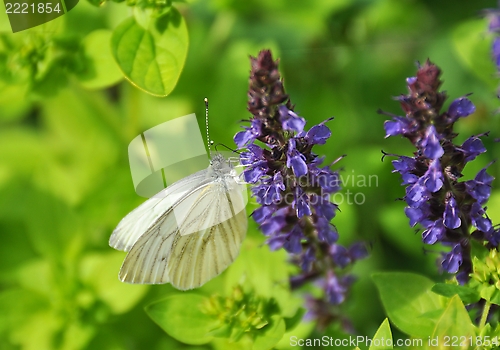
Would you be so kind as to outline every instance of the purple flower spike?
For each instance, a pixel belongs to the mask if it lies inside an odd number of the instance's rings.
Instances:
[[[496,248],[500,242],[500,233],[496,234],[492,223],[486,214],[484,205],[490,197],[493,178],[483,168],[473,180],[461,181],[462,171],[468,163],[486,151],[480,136],[485,136],[489,133],[470,137],[461,145],[454,144],[457,134],[453,130],[455,122],[474,113],[476,109],[473,103],[466,97],[455,99],[444,113],[441,110],[447,97],[445,93],[438,91],[442,83],[440,77],[441,71],[437,66],[428,61],[419,67],[415,77],[407,79],[408,94],[397,97],[406,118],[395,117],[390,121],[386,121],[386,136],[401,135],[409,140],[416,149],[412,157],[400,156],[392,162],[395,170],[402,176],[404,186],[406,186],[404,199],[408,205],[404,211],[409,220],[410,226],[423,229],[422,236],[423,243],[431,245],[438,243],[453,247],[452,251],[446,254],[442,263],[443,269],[450,273],[456,273],[460,283],[466,283],[472,270],[472,260],[469,242],[474,239],[490,249]],[[490,24],[492,28],[500,33],[500,12],[496,10],[490,13],[495,18]],[[500,62],[500,40],[494,43],[495,58]]]
[[[272,58],[270,51],[262,51],[257,58],[251,57],[252,68],[250,76],[248,109],[252,115],[250,119],[251,125],[246,127],[234,137],[239,148],[248,147],[240,156],[241,164],[245,166],[244,177],[259,205],[252,215],[262,232],[268,238],[266,242],[272,250],[285,249],[291,256],[291,261],[301,268],[301,274],[290,277],[290,284],[293,290],[311,281],[323,281],[323,294],[307,303],[309,308],[308,317],[317,317],[318,324],[325,326],[336,319],[337,311],[334,307],[346,299],[348,288],[353,281],[348,272],[348,267],[356,260],[363,258],[368,254],[365,245],[354,245],[347,249],[337,244],[339,233],[330,221],[334,218],[338,209],[337,205],[331,202],[332,195],[340,190],[341,186],[339,174],[328,166],[322,165],[324,159],[313,152],[314,146],[325,144],[332,134],[329,127],[325,125],[331,118],[317,125],[313,125],[309,130],[304,130],[306,121],[294,112],[293,106],[284,90],[277,64]]]

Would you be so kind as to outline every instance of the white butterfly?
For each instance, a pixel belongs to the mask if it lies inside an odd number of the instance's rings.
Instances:
[[[185,290],[199,287],[225,270],[236,258],[247,230],[247,218],[245,210],[246,200],[246,191],[242,185],[234,168],[221,154],[215,154],[208,168],[195,173],[172,184],[142,204],[122,219],[110,237],[109,245],[114,248],[128,252],[119,273],[121,282],[147,284],[157,284],[170,282],[177,289]]]

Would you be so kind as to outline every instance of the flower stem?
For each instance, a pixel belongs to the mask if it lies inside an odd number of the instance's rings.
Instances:
[[[491,303],[490,302],[486,300],[485,303],[482,315],[479,326],[479,329],[481,329],[485,326],[490,309],[491,305]]]

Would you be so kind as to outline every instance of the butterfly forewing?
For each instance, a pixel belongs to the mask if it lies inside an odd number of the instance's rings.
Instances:
[[[129,251],[140,236],[144,234],[152,224],[162,216],[165,212],[182,198],[187,193],[194,191],[202,185],[204,181],[208,182],[207,175],[207,169],[205,169],[174,183],[151,198],[146,201],[123,218],[119,223],[113,232],[109,241],[109,245],[118,250]]]

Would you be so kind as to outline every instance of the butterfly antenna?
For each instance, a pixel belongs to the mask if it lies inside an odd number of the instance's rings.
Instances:
[[[205,105],[205,112],[206,130],[207,144],[209,152],[211,152],[211,145],[214,143],[212,142],[214,141],[210,140],[209,131],[209,126],[208,111],[209,107],[208,102],[208,98],[206,98],[204,99]]]

